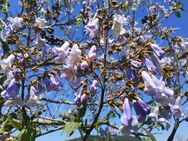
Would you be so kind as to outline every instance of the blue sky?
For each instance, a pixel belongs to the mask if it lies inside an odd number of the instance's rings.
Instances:
[[[188,38],[188,2],[187,0],[183,0],[183,1],[185,5],[185,11],[182,13],[181,18],[178,18],[175,16],[170,17],[167,21],[165,21],[164,25],[168,27],[181,28],[176,30],[176,34],[179,35],[184,36],[182,37]],[[67,138],[65,133],[61,135],[62,131],[58,131],[41,137],[36,140],[37,141],[63,141]],[[184,139],[188,138],[188,135],[186,129],[188,129],[188,122],[183,122],[185,123],[181,124],[176,135]],[[165,141],[168,136],[171,132],[172,128],[171,127],[169,131],[162,131],[160,132],[156,131],[159,133],[163,133],[161,134],[156,135],[158,141]],[[10,2],[17,2],[14,0],[10,0]],[[188,108],[186,110],[185,108],[187,114]],[[76,132],[75,137],[77,134]],[[12,5],[13,7],[15,6],[13,5]],[[172,126],[173,128],[173,125]]]

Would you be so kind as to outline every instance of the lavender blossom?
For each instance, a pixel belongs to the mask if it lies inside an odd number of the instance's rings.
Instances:
[[[97,82],[97,80],[93,80],[91,86],[90,87],[90,91],[92,94],[96,93],[97,89],[98,80]]]
[[[172,113],[175,117],[175,118],[179,119],[182,115],[182,104],[181,99],[182,101],[181,96],[178,96],[175,101],[175,104],[173,105],[171,111],[172,109]]]
[[[122,126],[121,128],[121,132],[126,135],[130,134],[130,133],[132,129],[135,133],[137,131],[137,127],[138,121],[136,116],[132,116],[131,108],[128,98],[125,98],[123,106],[123,113],[121,117],[121,122]]]
[[[147,72],[143,71],[142,74],[142,79],[143,77],[145,87],[144,90],[147,94],[154,97],[156,101],[160,103],[162,106],[166,106],[171,102],[173,94],[174,94],[173,90],[172,90],[168,87],[165,86],[165,82],[161,79],[159,80],[153,75],[150,76]]]
[[[16,99],[18,97],[19,93],[19,82],[15,80],[17,79],[13,78],[10,82],[6,90],[5,90],[1,92],[1,96],[6,99]]]
[[[98,31],[99,27],[99,19],[94,16],[94,18],[90,20],[88,24],[85,26],[86,32],[87,35],[88,33],[90,37],[93,38],[95,37]]]
[[[88,54],[87,59],[91,62],[93,62],[96,58],[96,46],[94,44],[90,49]]]
[[[142,99],[138,98],[136,99],[138,100],[133,100],[133,104],[135,111],[137,115],[138,122],[141,122],[145,120],[147,115],[150,110],[150,106],[145,103]]]

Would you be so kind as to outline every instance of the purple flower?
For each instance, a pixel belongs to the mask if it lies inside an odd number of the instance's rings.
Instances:
[[[152,120],[154,122],[155,126],[159,123],[166,123],[166,129],[168,130],[170,127],[170,122],[164,118],[163,117],[159,118],[158,116],[159,116],[158,112],[159,114],[159,108],[160,107],[156,106],[153,111],[153,112],[150,113],[149,116]]]
[[[136,79],[136,75],[134,71],[129,67],[127,65],[126,70],[126,72],[128,79],[133,81],[134,80]]]
[[[75,99],[77,107],[81,107],[79,106],[84,105],[87,103],[87,98],[86,94],[83,94],[79,93],[76,97],[76,99]]]
[[[147,72],[143,71],[142,72],[142,76],[144,83],[145,86],[144,91],[149,95],[154,97],[156,101],[160,103],[162,106],[166,106],[171,102],[172,98],[172,97],[174,94],[173,90],[172,90],[168,87],[165,86],[165,82],[161,79],[159,80],[153,75],[150,76]]]
[[[45,38],[44,40],[40,35],[37,35],[35,42],[35,45],[40,48],[45,46],[46,42],[47,42]]]
[[[145,58],[144,62],[146,66],[149,71],[157,73],[155,72],[157,72],[157,68],[153,63],[152,61],[147,58]]]
[[[1,92],[1,96],[6,99],[14,99],[18,97],[19,91],[19,82],[15,80],[17,79],[13,78],[10,82],[6,90],[5,90]]]
[[[182,104],[181,99],[182,101],[181,96],[178,96],[175,101],[175,103],[172,107],[172,112],[175,117],[175,118],[179,119],[182,115]]]
[[[37,104],[41,104],[41,102],[39,100],[38,96],[38,92],[34,86],[31,86],[29,92],[29,98],[27,102],[29,105],[33,105],[34,103],[34,105]]]
[[[54,59],[57,61],[63,63],[68,55],[69,53],[70,48],[70,44],[67,40],[60,48],[57,47],[53,48],[53,51],[55,55],[56,55],[58,56]]]
[[[130,59],[131,63],[134,67],[139,68],[142,66],[142,62],[137,61],[132,59]]]
[[[130,133],[132,129],[135,133],[137,131],[137,127],[138,121],[136,116],[132,116],[131,108],[128,98],[125,98],[123,106],[123,113],[121,117],[121,122],[122,126],[121,128],[121,132],[126,135],[129,134],[130,134]]]
[[[83,71],[84,70],[88,67],[88,65],[87,61],[82,61],[81,65],[80,63],[80,67]]]
[[[96,58],[96,46],[94,44],[90,49],[88,54],[87,59],[91,62],[93,62]]]
[[[161,57],[165,52],[160,48],[162,47],[160,47],[156,44],[151,44],[151,47],[158,57]]]
[[[12,24],[8,25],[7,30],[8,28],[7,34],[11,34],[16,31],[22,26],[23,20],[21,17],[17,18],[19,17],[12,18],[12,17],[8,19],[11,23]]]
[[[99,25],[99,19],[94,16],[95,17],[91,20],[89,22],[85,27],[86,31],[86,34],[89,34],[90,37],[93,38],[95,37],[98,31]]]
[[[45,89],[47,92],[52,91],[58,88],[59,84],[59,83],[55,77],[53,76],[55,75],[49,74],[49,77],[47,77],[43,80],[44,86],[45,84]]]
[[[145,103],[142,99],[138,98],[136,99],[138,100],[133,100],[133,104],[135,111],[137,115],[138,122],[141,122],[145,120],[147,115],[150,110],[150,106]]]
[[[96,93],[97,89],[97,85],[98,81],[97,80],[93,80],[93,81],[90,87],[90,91],[92,94]]]

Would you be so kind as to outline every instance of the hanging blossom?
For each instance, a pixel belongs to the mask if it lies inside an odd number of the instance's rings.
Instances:
[[[112,29],[115,36],[123,35],[125,32],[125,30],[123,26],[126,24],[127,24],[127,18],[124,17],[124,16],[117,14],[115,14],[113,18],[113,22]]]
[[[94,44],[90,49],[88,54],[87,59],[91,62],[93,62],[96,58],[96,46]]]
[[[121,117],[121,125],[122,123],[121,130],[122,134],[128,135],[132,132],[131,131],[137,132],[138,128],[137,126],[138,122],[138,121],[137,117],[132,115],[131,108],[128,98],[125,98],[124,100],[123,109],[123,113]]]
[[[86,94],[78,94],[76,97],[75,101],[78,108],[79,107],[82,105],[85,105],[87,102],[87,98]]]
[[[172,114],[176,117],[174,118],[178,119],[183,116],[182,109],[182,104],[181,100],[182,102],[181,96],[178,96],[175,101],[175,103],[171,108]]]
[[[29,98],[27,102],[28,105],[33,106],[31,105],[41,104],[41,103],[38,97],[38,93],[37,89],[33,86],[31,86],[29,92]]]
[[[38,17],[37,19],[36,17],[35,24],[34,25],[39,28],[42,29],[46,28],[47,21],[45,19]]]
[[[19,83],[14,77],[10,82],[6,90],[5,90],[1,92],[1,96],[6,99],[10,99],[13,100],[17,98],[18,98],[19,92],[19,87],[20,89],[19,84]]]
[[[96,13],[93,18],[89,20],[88,24],[85,26],[86,32],[87,35],[88,33],[90,37],[93,38],[97,35],[99,27],[99,19],[97,17],[97,13]]]
[[[96,94],[98,81],[96,79],[92,81],[92,83],[90,87],[90,93],[94,94],[95,92]]]
[[[15,59],[15,55],[13,54],[9,55],[6,59],[2,59],[0,62],[0,65],[2,70],[0,71],[4,71],[2,72],[10,70],[12,67],[13,63]]]
[[[172,98],[172,97],[174,94],[173,90],[168,87],[165,86],[165,82],[161,80],[163,79],[162,78],[159,80],[153,75],[150,76],[147,72],[143,71],[142,72],[142,76],[144,83],[145,86],[144,91],[149,95],[154,97],[156,101],[162,105],[162,106],[166,106],[171,102]]]
[[[45,46],[47,41],[45,40],[47,39],[44,39],[38,34],[35,41],[35,46],[41,48]]]
[[[11,17],[7,19],[11,22],[11,24],[7,26],[7,31],[8,29],[7,34],[13,34],[11,33],[15,32],[22,27],[23,19],[21,17],[17,17],[13,18]]]
[[[69,54],[70,48],[70,44],[67,40],[60,48],[57,47],[53,48],[53,53],[56,55],[58,56],[54,59],[57,61],[63,63]]]
[[[164,117],[160,117],[159,119],[159,108],[160,107],[156,106],[155,107],[151,113],[150,112],[149,116],[153,122],[154,122],[155,126],[160,123],[166,123],[166,129],[168,130],[170,127],[170,122],[166,119]]]
[[[143,122],[146,118],[147,114],[151,111],[150,110],[151,107],[145,103],[142,99],[138,98],[135,100],[133,100],[133,106],[137,115],[138,122]]]
[[[48,74],[47,78],[46,76],[45,79],[43,81],[45,89],[47,92],[52,91],[57,89],[59,85],[59,83],[53,74]]]
[[[61,77],[69,81],[70,82],[76,79],[77,79],[76,74],[77,74],[78,66],[77,66],[81,61],[82,57],[81,54],[81,50],[80,50],[78,45],[76,44],[74,44],[73,47],[72,47],[70,52],[65,61],[65,65],[63,65],[63,74],[62,72]]]

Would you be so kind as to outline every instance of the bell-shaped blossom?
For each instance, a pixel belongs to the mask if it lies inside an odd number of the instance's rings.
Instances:
[[[161,79],[159,80],[153,75],[150,76],[147,72],[143,71],[142,72],[142,76],[144,83],[145,87],[144,90],[147,94],[154,97],[156,101],[160,103],[161,104],[163,105],[161,106],[167,106],[171,101],[171,99],[174,93],[173,90],[168,87],[165,86],[165,82]]]
[[[136,79],[136,75],[134,71],[135,70],[133,70],[129,67],[127,65],[126,69],[126,73],[129,80],[134,81]]]
[[[61,78],[65,79],[69,82],[72,82],[75,78],[76,80],[76,73],[78,68],[75,64],[75,66],[70,65],[70,67],[68,64],[63,66],[63,71],[61,75]]]
[[[160,57],[165,53],[162,49],[161,47],[160,47],[156,44],[151,44],[151,47],[157,56]]]
[[[66,65],[74,67],[74,65],[75,65],[80,62],[82,57],[81,56],[81,50],[80,50],[78,45],[76,44],[74,44],[66,60]]]
[[[138,98],[136,99],[138,100],[133,100],[133,106],[137,115],[138,122],[141,122],[145,120],[147,115],[148,114],[150,110],[150,106],[145,103],[142,99]]]
[[[157,68],[151,60],[147,58],[145,58],[144,63],[149,71],[156,73],[157,72]]]
[[[93,62],[96,58],[96,46],[94,44],[90,49],[88,54],[87,59],[91,62]]]
[[[132,130],[135,132],[136,132],[138,128],[137,127],[138,122],[137,117],[132,115],[131,108],[128,98],[125,98],[123,106],[123,113],[121,117],[121,122],[122,126],[121,128],[121,132],[126,135],[127,135],[128,133],[129,135]]]
[[[75,99],[77,107],[81,107],[79,106],[84,105],[87,103],[87,98],[86,94],[79,94],[75,97],[77,98]]]
[[[88,33],[90,37],[93,38],[95,37],[98,32],[99,26],[99,20],[98,17],[97,19],[95,15],[94,18],[90,20],[86,26],[85,25],[86,33],[87,35]]]
[[[93,79],[91,86],[90,87],[90,91],[92,94],[96,93],[97,89],[98,80],[97,82],[96,78],[94,81]]]
[[[84,70],[88,67],[88,65],[87,61],[82,61],[80,65],[80,67],[83,71]]]
[[[41,102],[39,100],[38,96],[38,92],[34,86],[31,86],[29,92],[29,98],[27,102],[29,105],[33,105],[34,103],[34,105],[37,104],[41,104]]]
[[[40,48],[45,46],[47,41],[45,40],[47,39],[43,39],[40,35],[37,35],[35,42],[35,46],[39,47]]]
[[[159,123],[166,123],[166,129],[168,130],[170,127],[170,122],[164,118],[162,117],[159,118],[159,108],[160,107],[156,106],[153,111],[149,114],[149,116],[152,120],[154,122],[155,126]]]
[[[113,23],[112,28],[114,35],[119,36],[119,35],[123,35],[125,32],[125,28],[124,30],[123,25],[127,23],[127,19],[123,16],[118,14],[115,14],[113,18]]]
[[[37,18],[36,18],[35,22],[35,26],[42,29],[46,28],[47,21],[44,19],[39,17]]]
[[[130,59],[131,63],[131,65],[137,68],[140,68],[142,66],[142,62],[136,61],[138,60]]]
[[[23,21],[24,20],[20,17],[17,17],[13,18],[11,17],[7,19],[12,23],[7,27],[7,29],[8,30],[7,34],[11,34],[16,31],[20,28],[21,28]]]
[[[48,93],[48,91],[52,91],[58,88],[59,84],[59,83],[55,77],[53,76],[55,75],[49,74],[49,77],[46,77],[43,81],[43,82],[45,86],[45,89]]]
[[[10,82],[6,90],[5,90],[1,92],[1,96],[6,99],[14,99],[18,97],[19,93],[19,87],[20,89],[19,84],[19,82],[15,80],[17,79],[13,78]]]
[[[156,68],[155,71],[157,74],[161,75],[162,73],[161,64],[159,59],[157,55],[153,54],[151,55],[151,59]]]
[[[15,55],[12,54],[10,55],[5,59],[2,59],[0,62],[1,67],[2,71],[10,70],[12,67],[13,63],[15,59]]]
[[[57,55],[56,59],[55,57],[56,61],[60,62],[64,62],[69,53],[70,48],[70,44],[67,40],[60,48],[57,47],[53,48],[53,51],[55,55]]]
[[[182,113],[182,104],[181,100],[182,102],[181,96],[178,96],[175,101],[175,104],[173,105],[171,111],[172,109],[172,113],[175,117],[175,118],[179,119],[183,114]]]

